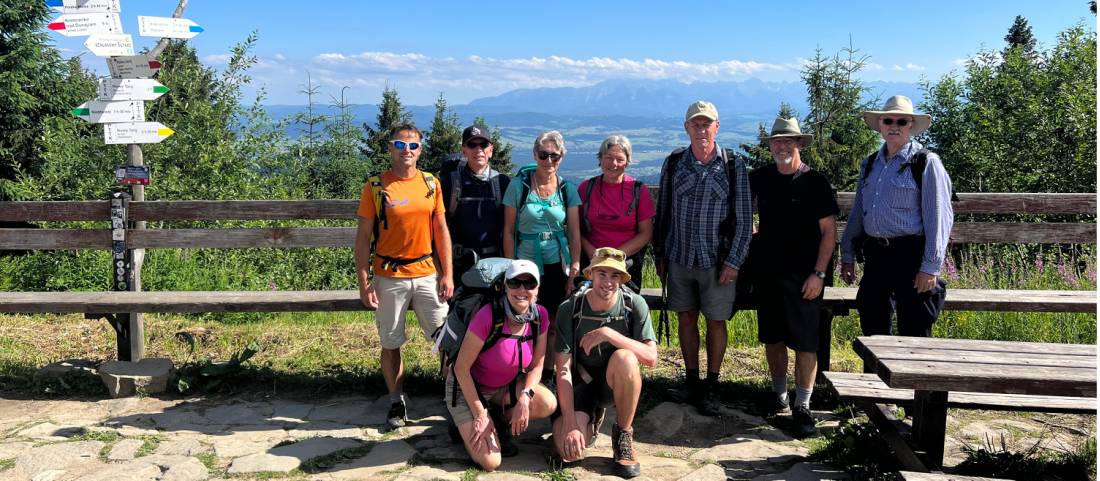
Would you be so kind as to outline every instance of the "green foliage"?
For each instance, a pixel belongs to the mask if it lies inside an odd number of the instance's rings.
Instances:
[[[420,169],[425,171],[438,172],[444,160],[452,154],[459,153],[461,149],[461,139],[462,131],[457,114],[453,112],[448,114],[447,104],[442,91],[435,105],[436,109],[435,114],[430,130],[426,134],[424,151],[420,158]]]
[[[242,365],[260,351],[260,346],[254,341],[250,341],[243,349],[234,353],[229,361],[223,362],[214,362],[207,360],[197,363],[190,363],[183,366],[177,371],[177,377],[175,387],[180,393],[187,393],[195,391],[203,391],[212,392],[218,390],[226,381],[230,381],[247,373]]]
[[[16,463],[16,458],[5,458],[0,460],[0,472],[10,469],[14,467]]]
[[[869,480],[892,479],[894,474],[902,468],[893,452],[883,440],[877,429],[865,418],[843,420],[836,429],[826,435],[826,443],[824,447],[811,454],[811,459],[825,463],[848,473],[858,480],[863,479]]]
[[[1030,56],[1034,54],[1036,43],[1032,30],[1025,17],[1017,15],[1013,24],[1004,38],[1006,45],[1005,52],[1007,53],[1009,50],[1019,48],[1025,56]]]
[[[984,446],[978,447],[967,445],[962,448],[968,457],[954,469],[958,474],[1006,479],[1096,479],[1096,438],[1090,438],[1071,452],[1053,453],[1040,449],[1039,442],[1022,452],[1012,452],[1008,449],[1002,433],[999,446],[988,436],[984,442]]]
[[[758,142],[754,144],[741,144],[740,147],[748,154],[748,164],[747,166],[750,170],[766,166],[774,161],[766,138],[770,136],[770,124],[759,123],[757,138]],[[781,102],[777,117],[786,119],[798,117],[797,113],[789,103],[785,102]]]
[[[312,458],[303,463],[299,468],[303,472],[312,474],[324,472],[332,468],[337,465],[346,463],[363,457],[369,454],[374,444],[367,444],[361,446],[343,449],[337,451],[329,454]]]
[[[935,119],[930,129],[922,136],[921,141],[939,153],[952,177],[954,190],[964,192],[1096,192],[1096,36],[1079,23],[1059,34],[1056,46],[1048,50],[1029,52],[1025,45],[1010,46],[1003,52],[985,50],[969,61],[962,79],[951,73],[934,83],[924,82],[925,99],[919,107]]]
[[[807,87],[809,112],[800,124],[803,132],[814,135],[812,143],[801,151],[801,160],[824,174],[840,190],[854,190],[860,162],[880,145],[878,134],[867,128],[861,112],[874,108],[878,98],[866,99],[868,90],[856,76],[865,67],[868,57],[860,54],[858,50],[850,46],[831,58],[825,57],[819,48],[813,58],[803,68],[801,76]]]

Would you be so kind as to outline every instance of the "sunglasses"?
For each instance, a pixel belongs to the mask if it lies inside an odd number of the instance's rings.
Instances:
[[[883,125],[890,126],[896,123],[898,127],[903,127],[911,123],[910,119],[902,118],[898,119],[888,118],[882,118],[881,121]]]
[[[407,147],[411,150],[418,150],[421,144],[418,142],[407,142],[400,140],[392,140],[391,143],[395,149],[399,150],[403,150]]]
[[[535,289],[538,285],[538,281],[534,279],[529,277],[519,278],[507,279],[505,282],[506,286],[511,289],[518,289],[522,287],[527,290],[531,290]]]
[[[483,150],[488,148],[491,144],[486,141],[476,141],[472,142],[469,142],[465,144],[467,148],[474,149],[481,149]]]
[[[621,262],[625,261],[625,253],[617,249],[607,247],[603,247],[595,250],[594,254],[594,258],[610,258]]]
[[[553,153],[545,151],[539,151],[537,154],[538,159],[544,161],[548,159],[554,162],[561,160],[562,155],[558,153]]]

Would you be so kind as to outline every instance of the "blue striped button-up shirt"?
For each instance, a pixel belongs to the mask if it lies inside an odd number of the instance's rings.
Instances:
[[[841,243],[842,262],[851,263],[855,261],[853,239],[862,232],[872,237],[889,238],[913,235],[925,235],[925,246],[920,271],[932,275],[939,275],[953,223],[953,211],[950,201],[951,181],[937,154],[929,153],[920,189],[907,166],[923,146],[913,139],[891,157],[885,160],[885,146],[879,150],[870,173],[865,181],[863,172],[868,166],[862,165],[852,209]]]
[[[735,186],[730,187],[726,163],[720,154],[722,148],[716,144],[715,158],[706,164],[695,159],[690,148],[685,151],[679,162],[672,180],[671,217],[667,242],[669,260],[693,269],[706,269],[723,265],[739,269],[745,259],[751,234],[752,207],[748,179],[744,166],[736,156],[728,158],[737,172]],[[729,195],[735,195],[736,224],[732,233],[720,232],[719,225],[729,212]],[[732,247],[724,259],[719,259],[719,246],[723,234],[732,237]]]

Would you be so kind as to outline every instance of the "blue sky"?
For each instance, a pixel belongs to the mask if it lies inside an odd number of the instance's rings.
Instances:
[[[255,84],[265,86],[270,104],[303,104],[300,91],[308,73],[321,88],[324,101],[345,87],[351,103],[377,103],[386,84],[396,86],[405,104],[430,105],[442,90],[453,105],[519,88],[586,86],[611,78],[708,81],[748,79],[797,80],[800,66],[819,47],[832,56],[851,43],[869,57],[864,79],[916,82],[923,76],[934,78],[960,68],[963,62],[982,48],[1000,49],[1006,32],[1016,15],[1025,15],[1041,45],[1054,45],[1057,33],[1082,20],[1094,30],[1095,20],[1085,0],[929,1],[755,2],[582,2],[578,1],[508,2],[340,2],[191,0],[183,16],[199,23],[206,31],[190,41],[208,66],[223,67],[230,48],[254,30],[260,35],[254,52],[261,61],[251,72]],[[121,0],[124,29],[134,35],[139,48],[152,45],[155,40],[137,37],[136,15],[169,16],[177,3],[173,0]],[[106,76],[105,62],[84,51],[83,38],[50,34],[65,57],[83,53],[87,65]]]

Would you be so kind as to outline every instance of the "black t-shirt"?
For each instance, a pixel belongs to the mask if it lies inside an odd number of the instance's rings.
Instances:
[[[754,170],[749,175],[751,193],[756,198],[759,215],[759,229],[752,245],[754,261],[761,271],[776,270],[791,273],[808,274],[814,271],[821,239],[819,219],[837,215],[839,211],[836,198],[830,184],[823,174],[804,165],[800,171],[790,175],[781,174],[774,163]]]
[[[503,256],[502,244],[503,240],[504,209],[503,202],[495,203],[491,182],[499,182],[501,198],[509,185],[509,178],[502,174],[495,178],[485,181],[478,178],[467,168],[461,166],[459,179],[462,183],[458,205],[454,212],[447,212],[448,226],[453,243],[472,249],[481,249],[491,247],[497,247],[497,256]],[[443,201],[446,210],[451,208],[451,173],[447,173],[441,178]]]

